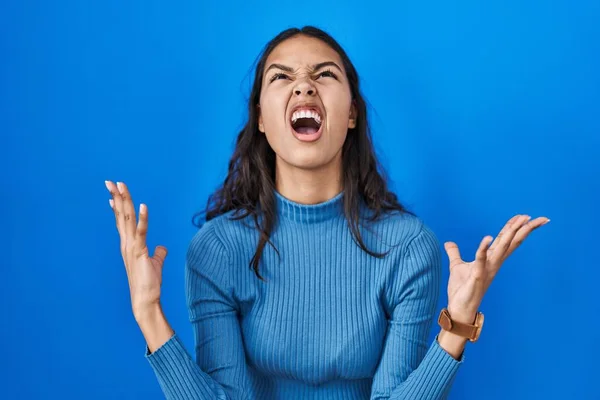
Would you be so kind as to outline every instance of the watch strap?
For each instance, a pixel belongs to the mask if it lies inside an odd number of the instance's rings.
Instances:
[[[447,308],[441,310],[438,320],[439,326],[446,331],[468,339],[469,341],[474,342],[478,340],[484,320],[484,315],[480,312],[477,313],[475,320],[473,324],[468,324],[452,320]]]

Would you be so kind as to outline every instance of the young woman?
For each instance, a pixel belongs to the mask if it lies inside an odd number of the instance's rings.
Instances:
[[[447,308],[439,315],[442,329],[431,344],[426,341],[437,312],[442,260],[438,239],[423,221],[404,208],[387,188],[375,156],[369,132],[365,102],[360,93],[358,75],[347,55],[335,40],[318,28],[286,29],[267,44],[258,63],[250,99],[248,122],[239,134],[224,185],[209,199],[205,222],[189,244],[185,271],[188,307],[195,338],[195,362],[167,322],[160,305],[161,272],[167,249],[159,245],[151,257],[145,243],[149,216],[145,204],[140,204],[138,224],[131,196],[125,184],[107,181],[130,285],[133,312],[147,343],[147,356],[167,399],[439,399],[446,397],[463,358],[464,343],[477,338],[483,321],[478,309],[483,296],[504,260],[535,229],[550,220],[520,215],[511,218],[493,242],[489,235],[482,240],[473,262],[464,262],[455,243],[444,243],[450,266]]]

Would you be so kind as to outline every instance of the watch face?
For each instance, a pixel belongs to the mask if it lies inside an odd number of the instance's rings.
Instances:
[[[476,319],[475,324],[477,327],[474,337],[475,338],[470,339],[471,342],[474,342],[478,340],[480,336],[484,321],[484,316],[482,313],[478,313]]]
[[[478,327],[473,338],[470,339],[471,342],[476,342],[479,338],[481,331],[481,329],[482,328]]]

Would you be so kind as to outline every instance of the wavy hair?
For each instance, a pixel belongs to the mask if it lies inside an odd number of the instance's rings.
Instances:
[[[361,200],[373,212],[368,221],[375,221],[385,213],[393,211],[415,215],[399,203],[396,195],[389,190],[384,174],[375,154],[368,122],[366,102],[360,92],[358,75],[354,66],[341,46],[328,34],[322,30],[313,26],[306,26],[302,28],[292,28],[284,30],[268,42],[260,54],[248,103],[248,117],[247,122],[237,137],[235,149],[229,162],[227,175],[222,184],[214,193],[209,196],[205,210],[194,214],[192,221],[195,226],[202,227],[202,222],[194,222],[204,213],[207,221],[233,210],[231,218],[237,220],[251,216],[260,235],[255,253],[249,263],[258,278],[264,281],[257,268],[267,242],[279,253],[269,238],[276,221],[275,174],[275,154],[267,141],[266,136],[258,130],[258,112],[256,106],[259,102],[266,60],[275,47],[284,41],[297,35],[303,35],[321,40],[337,52],[343,62],[353,99],[356,106],[357,115],[355,128],[349,129],[342,150],[343,186],[343,203],[344,213],[355,241],[360,248],[371,256],[382,258],[388,253],[377,253],[370,250],[365,246],[359,229]]]

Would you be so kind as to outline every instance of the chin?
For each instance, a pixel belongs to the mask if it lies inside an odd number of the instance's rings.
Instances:
[[[335,155],[327,157],[320,152],[309,151],[313,149],[304,149],[295,151],[293,155],[290,158],[282,160],[287,164],[295,168],[307,170],[316,170],[322,168],[331,164],[335,159]]]

